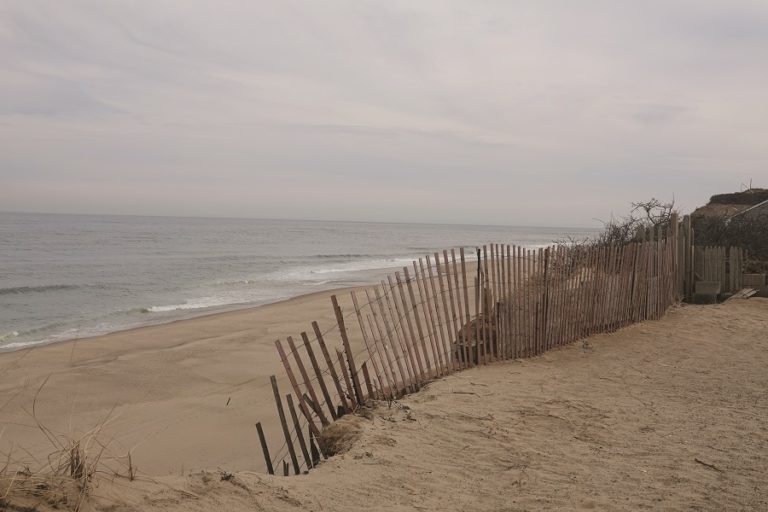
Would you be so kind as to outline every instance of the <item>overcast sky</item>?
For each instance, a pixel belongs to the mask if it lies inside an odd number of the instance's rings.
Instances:
[[[743,182],[768,187],[768,0],[746,0],[412,1],[97,0],[3,0],[0,11],[0,211],[110,213],[584,226],[627,210],[630,200],[675,198],[683,210],[693,209],[715,193],[739,190]]]

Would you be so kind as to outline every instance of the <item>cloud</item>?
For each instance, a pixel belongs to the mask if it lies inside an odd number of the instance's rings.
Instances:
[[[768,69],[761,64],[768,39],[768,3],[758,1],[527,2],[492,1],[358,2],[156,0],[135,2],[11,0],[0,6],[0,57],[5,69],[0,86],[0,181],[7,192],[0,209],[50,211],[342,218],[483,223],[587,224],[611,211],[620,212],[633,200],[674,195],[691,209],[715,192],[736,189],[742,181],[764,175],[768,157],[764,142],[768,129]]]

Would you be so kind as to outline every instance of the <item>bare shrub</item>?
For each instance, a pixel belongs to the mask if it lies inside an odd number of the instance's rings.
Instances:
[[[112,416],[112,410],[94,427],[78,436],[53,432],[38,417],[38,397],[46,384],[47,378],[34,395],[30,415],[38,429],[51,445],[51,451],[43,462],[22,448],[13,448],[2,456],[5,462],[0,462],[0,510],[31,511],[54,509],[79,511],[92,490],[96,473],[102,473],[113,477],[123,477],[133,480],[136,476],[136,470],[129,451],[127,457],[115,456],[108,453],[108,444],[101,440],[103,430]]]
[[[629,214],[622,216],[613,216],[607,221],[602,221],[603,229],[598,235],[582,239],[568,238],[555,241],[559,245],[564,245],[569,247],[594,246],[625,245],[637,240],[639,233],[646,233],[658,229],[665,230],[670,226],[673,215],[677,213],[674,201],[664,202],[655,198],[646,201],[632,202]]]

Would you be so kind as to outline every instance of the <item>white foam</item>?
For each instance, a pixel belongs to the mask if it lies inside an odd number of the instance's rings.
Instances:
[[[193,310],[236,305],[243,304],[257,304],[269,301],[278,301],[285,297],[281,295],[273,295],[267,296],[263,294],[256,294],[252,292],[243,291],[224,294],[189,299],[182,303],[165,305],[151,306],[145,310],[151,313],[158,313],[189,310]]]
[[[329,275],[338,275],[349,273],[397,268],[407,265],[419,257],[393,257],[331,264],[322,266],[314,265],[299,266],[289,270],[280,270],[265,276],[268,280],[288,281],[292,281],[308,285],[326,284],[330,282]]]
[[[17,337],[20,334],[16,331],[13,331],[0,335],[0,342],[1,342],[9,338]]]

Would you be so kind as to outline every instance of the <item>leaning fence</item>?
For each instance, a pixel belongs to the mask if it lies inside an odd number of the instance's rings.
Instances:
[[[684,280],[678,262],[686,253],[678,245],[678,224],[674,221],[669,229],[647,234],[644,240],[625,245],[558,245],[535,249],[493,243],[468,251],[464,248],[451,249],[429,255],[386,277],[380,284],[352,291],[344,304],[335,294],[331,300],[336,322],[328,327],[313,322],[307,332],[275,342],[293,393],[282,397],[274,375],[271,379],[282,435],[281,442],[270,445],[259,422],[257,429],[268,473],[296,474],[312,468],[325,455],[318,440],[324,427],[371,400],[391,400],[416,391],[432,380],[471,367],[507,359],[531,357],[598,333],[610,332],[638,321],[660,318],[677,299]]]

